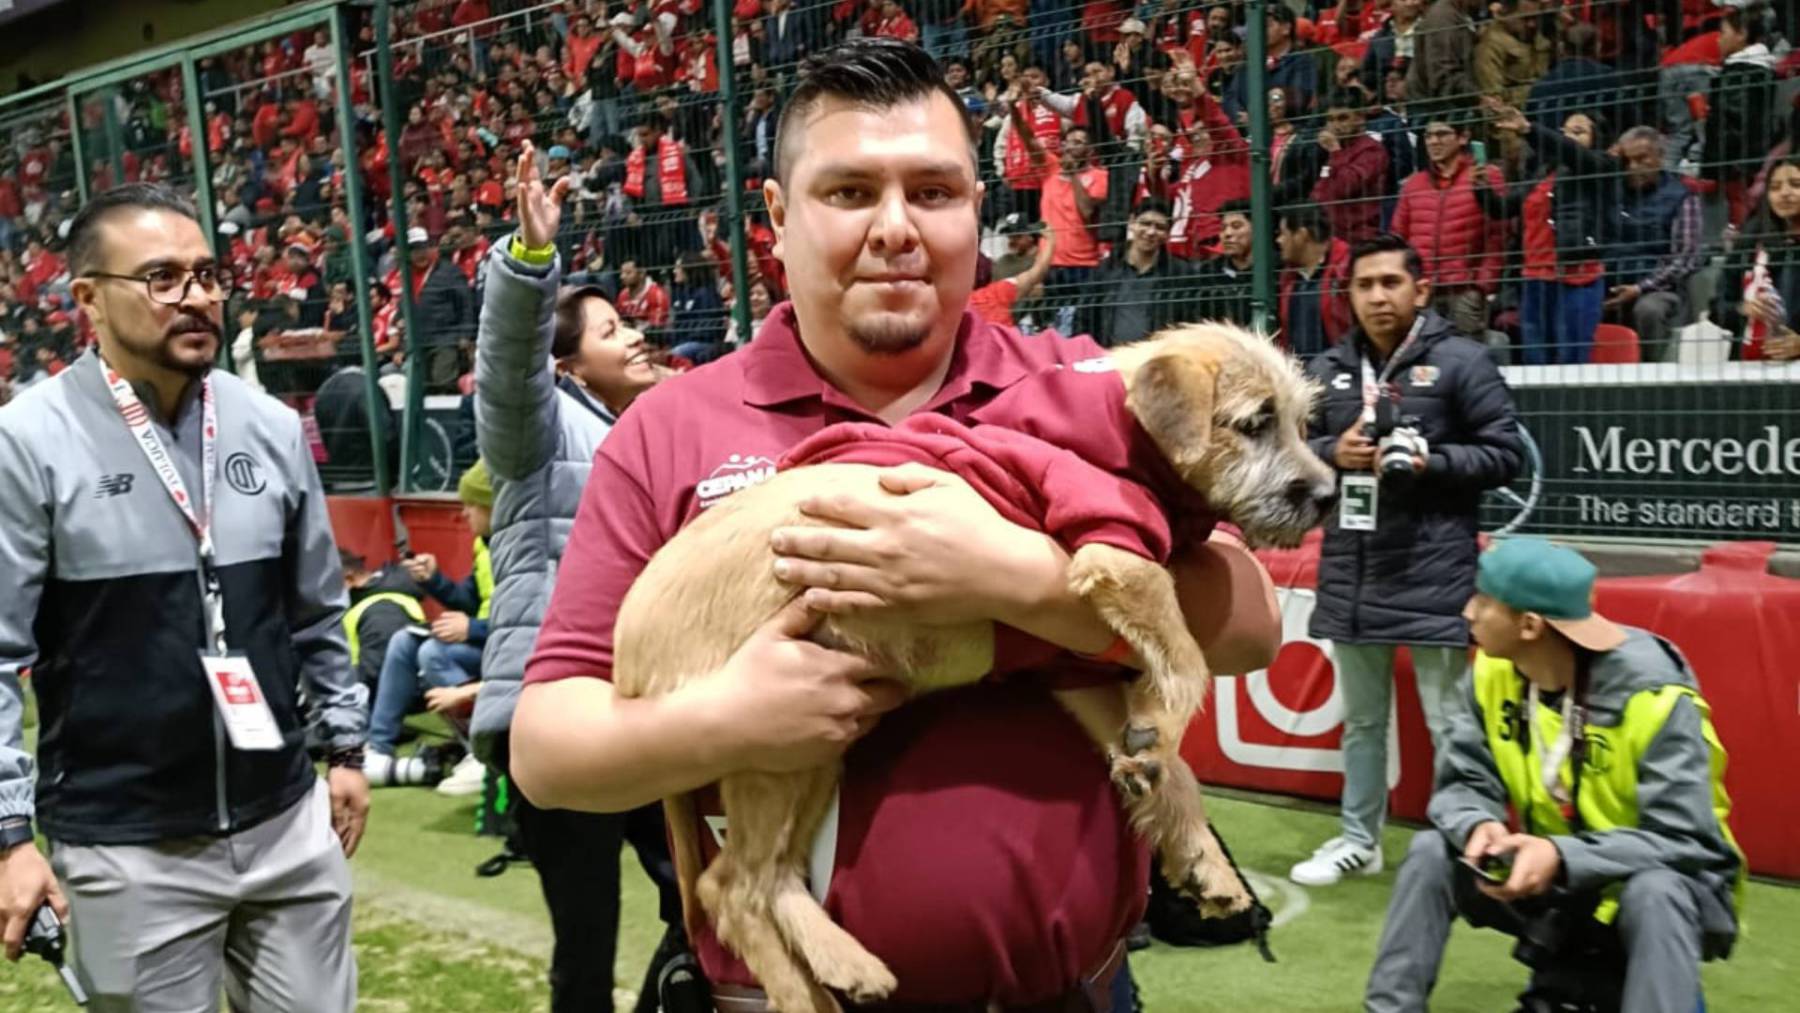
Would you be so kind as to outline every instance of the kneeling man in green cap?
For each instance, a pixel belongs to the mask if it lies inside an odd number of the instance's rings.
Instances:
[[[1592,609],[1596,569],[1578,553],[1537,539],[1507,539],[1480,558],[1475,595],[1465,610],[1478,651],[1464,703],[1453,716],[1448,746],[1439,756],[1427,830],[1418,833],[1400,870],[1364,1001],[1369,1011],[1424,1011],[1455,916],[1520,937],[1513,955],[1534,969],[1525,1009],[1566,997],[1608,997],[1626,1011],[1692,1013],[1700,1002],[1699,963],[1728,954],[1736,933],[1746,865],[1727,825],[1730,803],[1722,783],[1726,758],[1691,669],[1675,646],[1646,631],[1613,624]]]

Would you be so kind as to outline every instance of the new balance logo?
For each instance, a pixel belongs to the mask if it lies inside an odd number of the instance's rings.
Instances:
[[[98,482],[94,498],[110,498],[131,493],[135,477],[132,473],[120,473],[111,475],[103,475]]]

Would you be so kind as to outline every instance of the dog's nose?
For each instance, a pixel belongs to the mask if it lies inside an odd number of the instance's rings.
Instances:
[[[1334,482],[1315,482],[1304,479],[1295,479],[1289,486],[1287,492],[1289,500],[1296,506],[1310,506],[1321,514],[1327,512],[1337,503],[1338,491]]]

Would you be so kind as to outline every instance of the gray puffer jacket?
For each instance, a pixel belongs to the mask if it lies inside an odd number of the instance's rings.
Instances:
[[[560,263],[534,269],[509,256],[510,237],[497,244],[489,257],[488,278],[477,343],[476,410],[478,442],[497,489],[490,542],[495,581],[490,617],[490,634],[483,653],[483,679],[472,722],[475,751],[486,763],[505,769],[506,740],[526,663],[532,651],[595,453],[612,426],[613,417],[578,388],[558,386],[550,358]]]

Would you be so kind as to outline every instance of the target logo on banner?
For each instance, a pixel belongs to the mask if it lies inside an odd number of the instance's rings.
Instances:
[[[1270,787],[1335,798],[1344,768],[1341,744],[1344,709],[1327,643],[1311,639],[1307,630],[1317,597],[1312,590],[1280,589],[1284,644],[1274,666],[1241,677],[1221,676],[1214,680],[1212,727],[1218,753],[1231,766],[1256,769]],[[1390,789],[1399,783],[1402,767],[1402,752],[1396,703],[1390,703],[1386,775]]]

